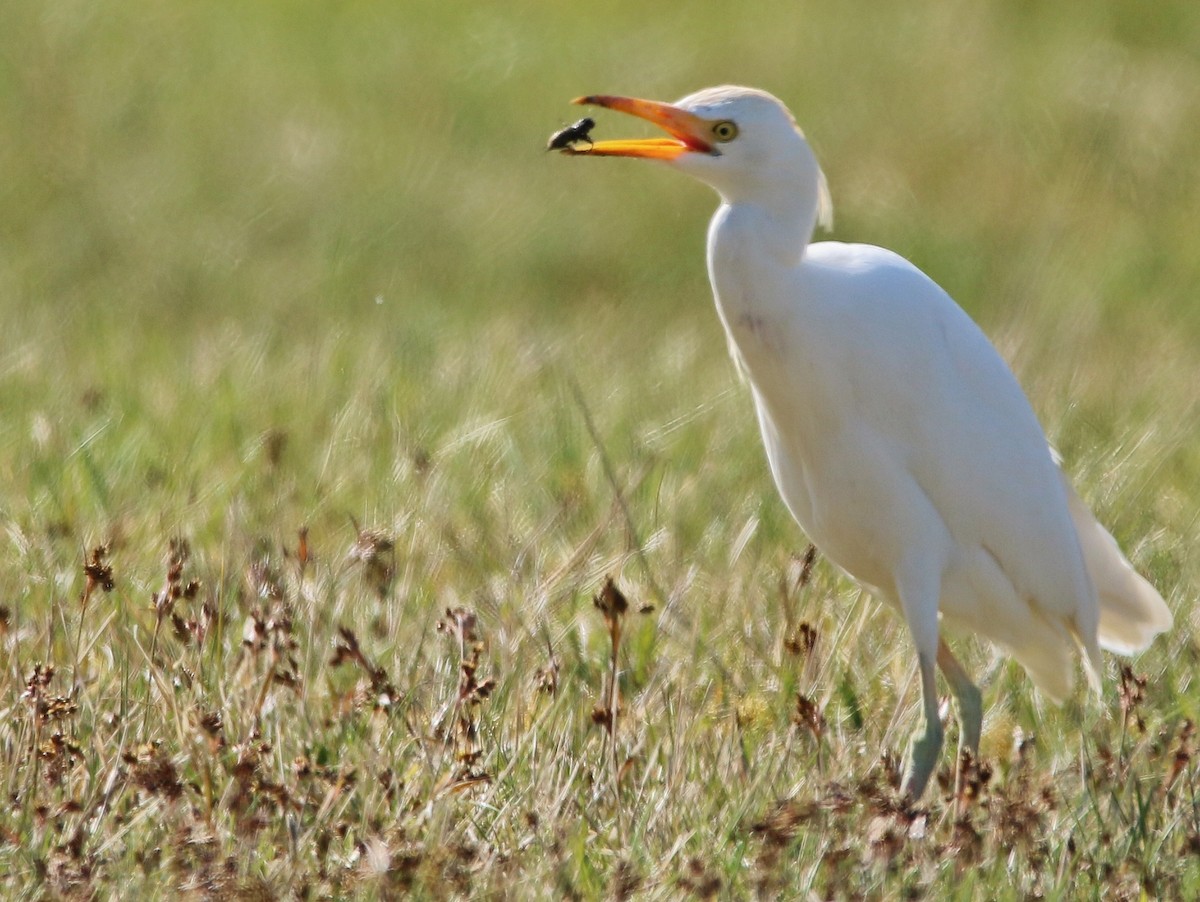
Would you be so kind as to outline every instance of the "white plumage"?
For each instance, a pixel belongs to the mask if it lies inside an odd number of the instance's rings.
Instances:
[[[914,798],[923,792],[942,745],[934,667],[940,666],[958,703],[963,748],[976,754],[981,724],[980,693],[939,637],[939,615],[1006,648],[1047,695],[1059,701],[1072,692],[1077,648],[1098,686],[1101,646],[1120,653],[1138,652],[1173,621],[1155,588],[1135,573],[1114,541],[1077,496],[1061,472],[1031,407],[1010,369],[974,322],[924,273],[891,251],[862,244],[810,243],[815,226],[831,214],[824,178],[810,147],[782,103],[762,91],[725,86],[700,92],[671,105],[609,95],[579,100],[651,119],[671,134],[671,139],[599,141],[585,154],[659,159],[714,186],[723,200],[708,230],[708,266],[717,306],[735,357],[750,383],[770,467],[780,494],[803,530],[831,561],[902,613],[913,635],[922,681],[925,722],[910,751],[903,789]]]

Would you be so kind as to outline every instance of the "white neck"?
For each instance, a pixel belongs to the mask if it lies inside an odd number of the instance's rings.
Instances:
[[[714,246],[731,240],[737,243],[739,255],[763,256],[780,265],[794,267],[798,264],[813,236],[817,222],[816,202],[794,198],[778,198],[766,203],[736,202],[725,201],[717,210],[710,225],[708,248],[711,262]]]
[[[817,218],[817,199],[792,196],[774,199],[770,204],[726,201],[718,208],[710,224],[707,251],[709,274],[720,314],[728,329],[741,315],[770,316],[777,311],[770,309],[789,293],[769,290],[772,284],[788,280],[799,265],[813,234]]]

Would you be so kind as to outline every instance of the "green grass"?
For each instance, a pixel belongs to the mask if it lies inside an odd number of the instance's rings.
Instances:
[[[1191,2],[1054,5],[970,2],[888,8],[866,3],[662,4],[220,3],[127,3],[0,4],[0,608],[0,886],[6,898],[485,897],[748,895],[831,898],[1187,898],[1200,894],[1200,777],[1192,753],[1200,491],[1200,237],[1194,148],[1200,144],[1200,7]],[[706,189],[650,165],[557,158],[541,151],[547,135],[579,112],[566,101],[593,90],[665,98],[727,80],[765,87],[788,101],[823,159],[838,213],[834,237],[892,246],[933,274],[983,325],[1012,363],[1084,495],[1176,612],[1176,628],[1132,664],[1148,680],[1139,700],[1111,661],[1104,698],[1048,706],[1016,666],[972,639],[961,644],[984,688],[986,788],[959,819],[944,783],[919,815],[894,809],[891,765],[919,716],[912,653],[901,623],[818,559],[810,582],[795,587],[806,543],[771,487],[748,399],[729,364],[702,267],[703,228],[714,201]],[[611,574],[630,599],[618,654],[621,707],[613,740],[592,714],[606,705],[611,633],[591,601]],[[200,586],[163,606],[173,539],[190,549],[175,584]],[[106,544],[115,587],[86,590],[85,561]],[[825,727],[797,726],[797,693],[814,702]],[[447,610],[474,613],[474,648]]]

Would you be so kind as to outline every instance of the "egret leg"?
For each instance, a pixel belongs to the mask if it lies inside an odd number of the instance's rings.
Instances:
[[[940,591],[940,572],[930,567],[927,561],[915,559],[897,581],[900,605],[912,635],[917,654],[924,714],[924,727],[912,739],[905,773],[901,786],[903,794],[914,801],[922,795],[939,758],[943,743],[943,730],[940,719],[935,666],[939,646],[938,599]]]
[[[943,731],[939,715],[934,660],[934,655],[918,651],[918,662],[920,671],[925,722],[924,729],[913,736],[909,751],[908,760],[901,788],[904,795],[914,801],[922,795],[939,757],[943,742]]]
[[[939,641],[937,656],[937,663],[947,680],[957,705],[960,728],[959,753],[960,762],[963,752],[968,752],[977,759],[981,734],[982,712],[982,696],[978,688],[944,641]]]
[[[981,733],[982,711],[982,699],[980,691],[944,641],[939,640],[937,662],[948,682],[957,707],[960,731],[958,751],[955,764],[955,809],[957,817],[959,801],[962,797],[965,756],[969,754],[972,761],[977,761]]]

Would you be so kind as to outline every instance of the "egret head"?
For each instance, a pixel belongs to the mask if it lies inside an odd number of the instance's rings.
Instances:
[[[775,205],[782,196],[811,197],[818,207],[818,220],[827,226],[832,213],[824,178],[814,154],[787,108],[775,97],[763,91],[746,87],[726,86],[701,90],[672,104],[608,95],[581,96],[574,103],[601,106],[649,120],[665,130],[671,138],[600,140],[583,153],[590,155],[625,156],[660,160],[709,184],[728,202]]]

